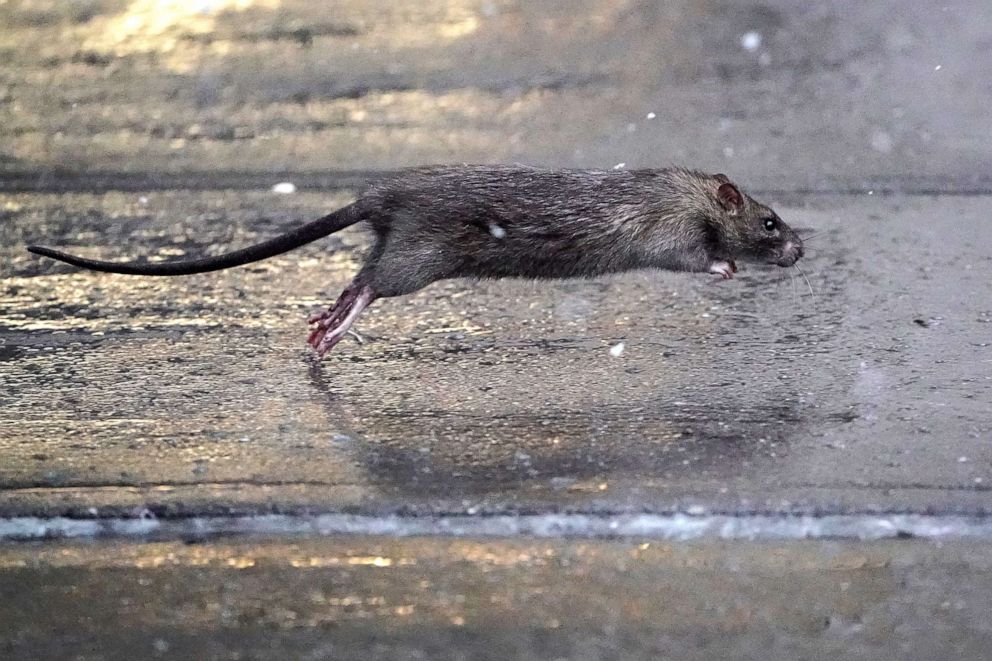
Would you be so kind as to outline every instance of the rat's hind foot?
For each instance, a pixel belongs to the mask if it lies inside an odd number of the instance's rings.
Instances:
[[[356,289],[353,285],[349,285],[341,293],[335,303],[325,310],[311,314],[307,320],[307,324],[317,324],[322,327],[326,327],[332,320],[336,313],[340,313],[341,309],[348,306],[355,295]]]
[[[357,288],[353,285],[349,285],[338,298],[327,310],[312,314],[308,319],[308,324],[317,324],[311,332],[306,342],[316,349],[327,331],[339,322],[340,318],[346,314],[357,295]]]
[[[370,286],[365,285],[358,288],[349,287],[328,311],[311,317],[311,323],[316,323],[317,327],[312,331],[308,339],[308,343],[317,350],[318,355],[322,357],[348,333],[351,326],[361,313],[375,298],[375,292]]]
[[[709,268],[710,273],[721,275],[722,279],[732,279],[734,274],[737,270],[736,264],[731,260],[729,261],[717,261],[712,263]]]

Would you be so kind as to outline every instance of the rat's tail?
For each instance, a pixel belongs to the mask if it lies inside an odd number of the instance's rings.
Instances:
[[[217,256],[193,260],[158,263],[112,262],[87,259],[40,246],[30,246],[26,249],[33,253],[92,270],[113,273],[152,276],[170,276],[194,274],[230,268],[276,256],[345,228],[362,220],[363,216],[360,203],[356,202],[284,234],[258,244]]]

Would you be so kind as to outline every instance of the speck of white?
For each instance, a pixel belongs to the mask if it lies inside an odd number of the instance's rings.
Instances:
[[[148,204],[148,198],[145,196],[140,196],[138,202],[139,200],[139,204],[144,205]]]
[[[942,69],[942,65],[937,65],[934,67],[934,71],[938,71]]]
[[[881,153],[886,154],[891,152],[893,147],[893,141],[890,135],[886,132],[882,130],[878,130],[873,133],[871,140],[871,144],[872,148]]]
[[[751,31],[741,35],[740,41],[742,48],[749,52],[753,52],[760,48],[762,41],[762,36],[759,32]]]
[[[872,190],[870,190],[866,193],[869,195],[873,195],[874,193],[874,191]]]
[[[495,225],[490,225],[489,229],[490,233],[494,238],[501,239],[506,236],[506,230],[500,226],[493,224]]]
[[[624,162],[620,162],[613,166],[612,170],[620,170],[625,168],[626,167],[626,163]]]
[[[296,192],[296,187],[294,183],[288,182],[281,182],[276,184],[272,188],[272,192],[278,194],[292,194]]]
[[[609,351],[611,356],[616,357],[621,356],[624,351],[625,347],[624,342],[620,342],[611,347]]]
[[[655,119],[656,117],[656,113],[652,112],[648,112],[650,113],[647,113],[646,117],[648,120]]]
[[[967,456],[961,456],[956,460],[960,463],[967,463],[969,460]]]

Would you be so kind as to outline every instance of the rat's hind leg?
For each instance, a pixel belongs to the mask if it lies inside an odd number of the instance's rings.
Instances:
[[[352,308],[363,287],[369,285],[375,270],[375,266],[383,252],[384,246],[382,241],[376,241],[366,257],[365,265],[352,281],[343,291],[333,305],[324,311],[313,314],[307,320],[308,324],[316,324],[308,338],[308,343],[317,350],[327,333],[341,324]],[[327,347],[321,354],[322,355],[331,347]],[[373,294],[373,299],[379,296]],[[367,307],[367,303],[361,307]]]
[[[318,325],[311,333],[308,343],[315,348],[321,357],[337,344],[346,333],[364,309],[377,297],[375,291],[370,285],[353,283],[349,286],[330,310],[315,321]]]
[[[447,276],[450,268],[443,256],[434,248],[425,251],[421,245],[391,247],[387,250],[386,244],[381,241],[374,246],[364,267],[329,310],[310,316],[309,323],[316,324],[307,342],[322,356],[340,341],[363,310],[377,298],[397,296],[414,292],[437,280]]]

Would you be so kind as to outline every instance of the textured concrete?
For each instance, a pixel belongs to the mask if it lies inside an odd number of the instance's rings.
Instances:
[[[650,167],[675,162],[729,173],[762,188],[988,190],[992,180],[992,141],[987,129],[990,40],[985,0],[927,3],[846,1],[829,3],[617,0],[544,1],[428,0],[412,3],[381,0],[217,0],[194,2],[32,0],[0,4],[0,137],[0,168],[10,171],[95,170],[177,173],[241,170],[256,172],[387,169],[415,163],[521,161],[562,165]]]
[[[911,513],[935,530],[953,513],[983,529],[992,506],[992,244],[987,224],[992,192],[988,67],[992,34],[986,2],[582,2],[213,0],[200,2],[0,0],[0,517],[159,518],[161,538],[0,545],[0,657],[29,658],[657,659],[984,658],[989,645],[989,550],[982,542],[699,542],[671,546],[644,540],[239,537],[167,534],[196,528],[201,518],[286,512],[304,530],[310,513],[359,514],[368,523],[396,513],[421,522],[560,513],[594,516],[601,530],[619,515],[750,515]],[[410,164],[470,161],[633,168],[677,163],[727,173],[810,234],[803,276],[794,271],[749,267],[733,281],[645,271],[591,282],[441,282],[411,297],[377,302],[358,324],[366,343],[344,342],[321,364],[304,347],[306,313],[332,300],[354,271],[368,242],[358,228],[252,267],[182,279],[141,279],[85,273],[25,254],[25,243],[47,243],[106,258],[171,259],[219,252],[271,236],[348,202],[365,182]],[[296,183],[298,193],[278,196],[270,188],[281,180]]]
[[[987,511],[992,501],[990,339],[992,242],[981,230],[989,200],[984,197],[806,197],[777,204],[784,218],[818,232],[805,259],[813,295],[799,276],[776,267],[748,269],[735,281],[715,283],[711,277],[647,272],[585,282],[448,281],[406,298],[381,301],[359,323],[367,344],[344,343],[319,365],[304,344],[306,312],[331,299],[353,272],[365,238],[353,231],[254,267],[180,279],[145,279],[80,272],[23,254],[19,246],[40,236],[102,256],[201,253],[256,240],[345,201],[341,196],[185,192],[87,195],[10,195],[4,232],[4,396],[0,506],[8,514],[81,512],[89,507],[203,510],[493,511],[565,508],[573,511],[666,510],[694,504],[724,511]],[[609,349],[621,341],[625,351],[617,358]]]
[[[390,539],[360,537],[340,540],[214,542],[207,545],[175,543],[20,546],[0,551],[0,652],[10,658],[147,659],[474,659],[500,661],[511,659],[736,659],[762,661],[805,659],[985,659],[992,637],[988,614],[992,608],[991,565],[985,544],[811,542],[675,545],[655,543]]]

